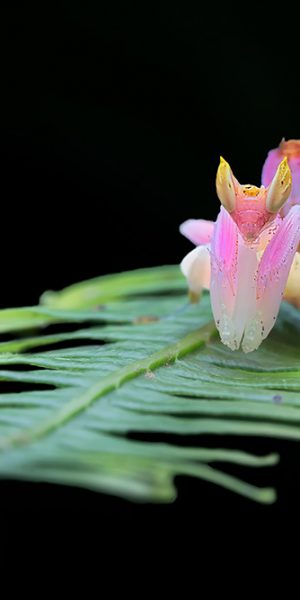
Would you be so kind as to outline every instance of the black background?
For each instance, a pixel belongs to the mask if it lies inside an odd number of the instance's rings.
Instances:
[[[282,136],[300,138],[297,27],[290,8],[261,11],[255,15],[241,3],[209,4],[198,2],[120,2],[80,2],[72,1],[11,4],[2,14],[2,97],[4,101],[1,113],[1,288],[0,303],[2,307],[34,304],[45,289],[58,289],[81,279],[132,268],[178,262],[192,246],[178,234],[178,224],[190,217],[216,218],[219,208],[214,183],[220,153],[228,160],[240,182],[259,185],[262,165],[269,149],[278,145]],[[44,506],[99,509],[142,518],[150,513],[164,518],[196,510],[200,503],[212,511],[238,510],[272,514],[294,507],[299,501],[298,479],[299,451],[295,444],[243,441],[244,449],[272,450],[280,448],[284,459],[275,476],[280,493],[280,501],[276,508],[257,507],[207,484],[179,480],[180,499],[174,507],[136,507],[125,502],[80,490],[15,483],[1,484],[3,504],[26,508]],[[269,483],[274,483],[274,472],[272,468]],[[256,473],[252,480],[259,483],[260,475]],[[266,480],[265,471],[261,476],[261,484]]]

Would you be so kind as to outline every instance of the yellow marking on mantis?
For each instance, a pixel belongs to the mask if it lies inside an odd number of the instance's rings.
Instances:
[[[218,196],[221,202],[226,209],[229,213],[233,211],[235,207],[236,200],[235,199],[235,191],[233,181],[233,177],[230,166],[225,159],[221,155],[220,159],[220,163],[217,171],[216,180],[216,187]]]

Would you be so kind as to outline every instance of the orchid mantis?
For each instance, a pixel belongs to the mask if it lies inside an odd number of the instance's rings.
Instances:
[[[222,206],[216,222],[190,219],[181,225],[180,232],[197,246],[182,261],[181,268],[188,282],[191,301],[198,301],[203,289],[210,289],[212,309],[216,325],[223,343],[233,350],[242,349],[245,353],[256,350],[274,326],[283,297],[300,308],[300,255],[297,251],[300,240],[300,141],[292,140],[287,142],[283,140],[278,149],[270,151],[263,169],[261,188],[251,185],[241,185],[235,177],[228,163],[221,157],[216,179],[216,190]]]

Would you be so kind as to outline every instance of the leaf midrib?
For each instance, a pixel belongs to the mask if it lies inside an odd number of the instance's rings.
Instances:
[[[178,341],[169,345],[162,349],[151,354],[147,357],[143,359],[135,361],[126,366],[116,370],[114,372],[102,377],[82,394],[77,397],[73,398],[62,407],[43,420],[37,425],[19,433],[10,436],[0,441],[0,450],[6,450],[13,447],[27,445],[46,435],[64,424],[88,408],[93,402],[129,381],[146,372],[152,371],[166,364],[174,363],[178,359],[198,349],[209,341],[216,334],[215,323],[211,321],[199,329],[188,334]]]

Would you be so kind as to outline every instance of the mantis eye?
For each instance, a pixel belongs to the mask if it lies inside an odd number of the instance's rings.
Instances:
[[[234,177],[232,173],[231,169],[228,163],[220,156],[220,162],[217,173],[216,178],[216,187],[218,196],[222,204],[226,210],[230,213],[234,211],[236,204],[236,197],[234,181]]]
[[[274,177],[268,189],[266,199],[266,209],[271,213],[276,213],[282,208],[289,196],[291,191],[292,181],[291,171],[289,167],[287,158],[285,157],[279,165],[276,172]]]

